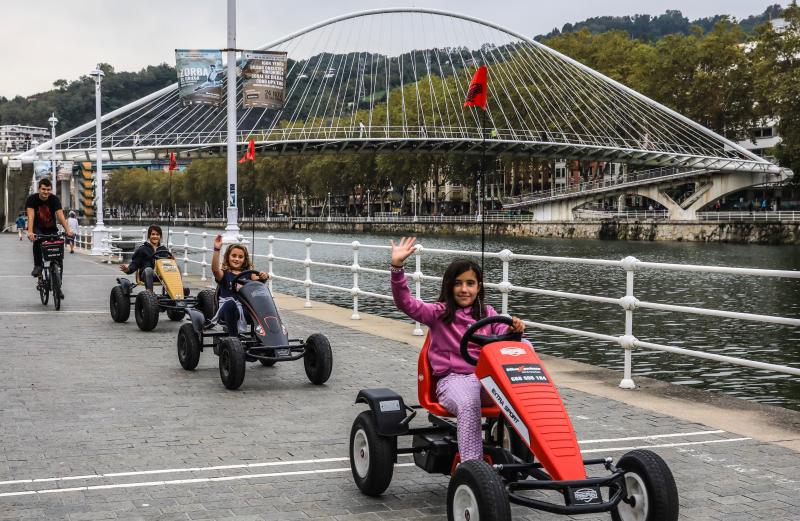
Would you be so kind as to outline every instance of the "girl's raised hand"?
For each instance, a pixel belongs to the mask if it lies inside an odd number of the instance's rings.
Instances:
[[[215,238],[213,246],[215,250],[220,250],[222,245],[222,235],[217,235]]]
[[[390,241],[391,247],[391,265],[397,267],[402,267],[406,259],[415,251],[414,244],[416,240],[416,237],[403,237],[397,245],[393,240]]]

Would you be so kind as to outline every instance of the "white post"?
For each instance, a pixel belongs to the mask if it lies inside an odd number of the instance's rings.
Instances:
[[[304,307],[308,308],[312,307],[310,299],[311,275],[311,260],[310,255],[312,240],[311,238],[305,238],[306,254],[306,258],[304,264],[306,271],[306,278],[304,284],[306,291],[306,301]]]
[[[479,179],[477,182],[477,200],[478,206],[476,222],[482,222],[482,201],[481,182]]]
[[[106,229],[103,222],[103,184],[102,155],[101,108],[101,84],[104,74],[99,66],[89,74],[95,79],[95,105],[96,127],[96,167],[95,171],[96,181],[96,190],[94,199],[96,207],[96,224],[92,233],[92,248],[91,255],[102,255],[104,240],[109,237],[109,233]]]
[[[203,247],[202,260],[201,281],[206,281],[207,279],[206,273],[207,261],[207,232],[202,232],[202,249]]]
[[[188,237],[189,233],[187,229],[183,232],[184,234],[184,243],[183,247],[184,251],[183,262],[183,271],[182,276],[188,276],[187,265],[188,267],[188,248],[189,250]]]
[[[421,258],[422,246],[418,244],[415,248],[415,272],[413,276],[415,283],[415,294],[417,299],[420,299],[421,295],[421,282],[422,278],[421,265]],[[422,336],[423,332],[421,328],[421,324],[419,322],[415,322],[415,328],[413,331],[413,336]]]
[[[635,258],[631,256],[623,259],[623,267],[626,271],[626,295],[623,300],[622,304],[625,310],[625,332],[624,336],[620,338],[620,344],[624,350],[624,375],[618,387],[625,389],[631,389],[635,388],[635,384],[632,378],[632,352],[635,347],[635,343],[636,339],[633,335],[633,311],[636,306],[636,300],[633,294],[634,286],[634,272],[636,265],[639,261]]]
[[[167,248],[171,251],[172,251],[173,244],[173,240],[172,240],[174,232],[170,229],[171,230],[168,230],[167,244]]]
[[[268,273],[270,277],[268,280],[269,289],[271,293],[273,288],[272,284],[273,270],[273,265],[274,255],[273,250],[274,236],[270,235],[268,237],[268,253],[267,257],[268,261]]]
[[[331,220],[332,211],[331,204],[331,194],[329,191],[327,194],[328,201],[329,213],[327,221],[330,222]]]
[[[351,316],[351,320],[360,320],[360,316],[358,312],[358,294],[359,290],[358,283],[358,272],[359,268],[358,257],[358,252],[360,244],[357,240],[352,242],[353,254],[353,263],[351,269],[353,273],[353,287],[351,291],[353,298],[353,313]]]
[[[368,213],[367,217],[367,221],[370,222],[371,222],[370,206],[370,191],[371,190],[367,189],[367,213]]]
[[[413,222],[417,222],[417,186],[415,182],[412,188],[413,215]]]
[[[509,261],[513,258],[513,254],[509,249],[505,249],[500,252],[500,258],[502,262],[502,280],[500,284],[501,298],[501,314],[508,315],[508,294],[510,290],[509,273]]]
[[[56,157],[55,129],[56,124],[58,123],[58,119],[54,115],[54,113],[52,113],[51,117],[47,119],[51,127],[51,158],[52,180],[53,185],[52,190],[53,195],[57,195],[57,186],[58,182],[57,180]]]
[[[267,199],[266,218],[267,222],[271,221],[270,220],[270,197],[271,196],[267,195]]]
[[[227,225],[224,233],[223,244],[239,243],[239,236],[237,198],[237,167],[236,148],[237,142],[236,135],[237,131],[236,122],[236,16],[236,0],[227,0],[227,145],[227,194],[228,198],[227,215]]]

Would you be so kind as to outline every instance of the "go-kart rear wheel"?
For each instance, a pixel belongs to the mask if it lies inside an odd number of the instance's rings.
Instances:
[[[191,323],[185,323],[180,327],[177,342],[177,349],[179,361],[182,367],[186,370],[194,370],[199,363],[200,353],[200,342],[198,336]]]
[[[216,312],[215,308],[216,306],[214,290],[206,289],[197,294],[197,303],[195,307],[198,310],[204,315],[205,320],[209,321],[213,318]]]
[[[159,319],[159,312],[158,297],[151,290],[144,290],[137,295],[135,302],[135,317],[138,327],[143,331],[150,331],[156,327]]]
[[[330,344],[326,336],[316,333],[308,337],[305,350],[304,363],[305,371],[310,382],[316,385],[320,385],[326,382],[330,377],[332,370],[332,352]]]
[[[116,322],[125,322],[128,320],[130,313],[130,298],[125,293],[121,285],[118,285],[111,289],[110,300],[110,311],[112,319]]]
[[[448,521],[511,521],[511,514],[509,500],[501,478],[487,463],[481,460],[469,460],[458,465],[449,483],[447,495],[447,515]]]
[[[182,309],[168,309],[167,314],[168,318],[172,321],[179,321],[183,320],[186,312]]]
[[[352,474],[357,487],[367,496],[378,496],[384,492],[392,480],[395,455],[394,443],[392,439],[378,434],[375,420],[372,411],[364,411],[358,415],[353,424],[350,435],[350,462]]]
[[[239,388],[244,380],[246,365],[246,361],[244,348],[240,340],[235,337],[226,337],[220,342],[219,351],[219,370],[221,379],[226,388],[230,390],[234,390]]]
[[[676,484],[673,476],[665,461],[657,454],[648,450],[634,450],[624,454],[617,463],[617,467],[626,471],[625,480],[627,491],[627,497],[611,512],[613,521],[677,521],[679,511],[679,500]]]

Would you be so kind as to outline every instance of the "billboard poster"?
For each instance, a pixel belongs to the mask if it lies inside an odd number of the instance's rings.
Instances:
[[[34,161],[33,160],[34,178],[36,182],[44,178],[48,178],[52,179],[51,161],[47,160],[38,160]]]
[[[57,181],[67,181],[71,179],[74,162],[72,161],[57,161]]]
[[[198,50],[176,49],[176,65],[179,88],[179,95],[183,105],[206,104],[217,105],[222,104],[224,72],[222,60],[222,52],[218,50]]]
[[[247,108],[264,108],[279,109],[283,108],[285,100],[285,85],[287,52],[259,51],[243,51],[241,64],[243,104]]]

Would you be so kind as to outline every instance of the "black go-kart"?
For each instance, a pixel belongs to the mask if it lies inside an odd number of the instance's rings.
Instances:
[[[306,374],[310,382],[316,385],[324,384],[330,377],[333,363],[331,346],[326,336],[318,333],[312,334],[304,341],[300,339],[290,339],[268,287],[260,281],[250,280],[251,275],[259,273],[253,270],[247,270],[240,273],[233,281],[233,290],[242,306],[249,330],[231,335],[223,323],[211,329],[204,313],[196,309],[186,310],[191,322],[182,325],[178,333],[177,346],[179,362],[184,369],[193,370],[198,365],[201,351],[210,346],[219,358],[219,371],[222,382],[227,389],[236,390],[243,384],[247,362],[257,361],[266,366],[303,359]],[[216,312],[218,300],[217,291],[208,289],[201,291],[197,298],[202,302],[212,301],[212,317]]]
[[[430,338],[426,339],[418,361],[418,396],[420,405],[407,406],[401,396],[390,389],[364,389],[359,392],[356,401],[370,406],[356,417],[350,433],[350,463],[355,484],[365,495],[378,496],[389,487],[399,454],[413,455],[413,462],[427,473],[451,475],[447,495],[447,516],[449,521],[511,521],[511,503],[556,514],[569,515],[608,512],[614,521],[677,521],[679,511],[679,498],[673,475],[663,459],[650,450],[633,450],[623,455],[615,464],[612,458],[583,459],[569,416],[548,372],[531,346],[522,342],[519,332],[492,337],[475,334],[482,326],[498,322],[511,325],[511,319],[504,316],[493,316],[478,321],[465,331],[460,347],[462,358],[476,366],[475,374],[493,401],[493,406],[482,407],[485,460],[472,460],[461,463],[458,452],[456,423],[448,411],[436,400],[434,378],[428,359]],[[420,410],[428,412],[429,423],[424,426],[411,426],[412,420]],[[467,350],[469,342],[483,346],[476,361]],[[585,469],[599,466],[604,470],[589,477]],[[410,446],[397,443],[401,439],[410,439]]]
[[[213,302],[207,298],[204,300],[190,296],[190,288],[184,287],[178,262],[166,251],[156,251],[154,257],[154,267],[151,273],[148,269],[147,276],[153,279],[145,281],[141,279],[137,270],[135,284],[125,277],[116,278],[118,285],[113,287],[110,296],[110,311],[112,319],[116,322],[125,322],[129,319],[131,304],[134,305],[137,326],[143,331],[150,331],[157,326],[160,312],[166,312],[170,320],[179,321],[183,319],[187,310],[191,307],[200,306],[210,319],[213,314]],[[156,294],[155,287],[161,285],[161,292]],[[144,288],[136,293],[135,288]]]

